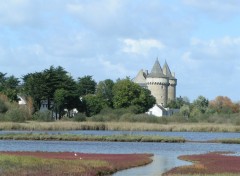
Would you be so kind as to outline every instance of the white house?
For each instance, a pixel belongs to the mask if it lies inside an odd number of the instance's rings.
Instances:
[[[18,101],[19,106],[20,105],[26,105],[27,103],[26,99],[25,98],[25,97],[18,95],[17,96],[19,100]]]
[[[174,114],[175,113],[179,112],[179,109],[173,109],[165,108],[160,105],[155,104],[153,107],[148,110],[148,112],[146,112],[147,114],[152,115],[159,117],[166,116],[170,116]]]

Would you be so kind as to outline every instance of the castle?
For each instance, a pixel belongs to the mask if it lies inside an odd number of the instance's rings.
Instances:
[[[150,73],[147,72],[149,71],[143,71],[143,69],[140,70],[137,75],[133,80],[133,81],[141,86],[150,90],[152,95],[156,98],[156,102],[158,106],[161,106],[161,108],[166,108],[168,102],[176,99],[176,91],[177,79],[175,78],[175,74],[171,72],[168,65],[166,61],[162,69],[161,66],[158,60],[159,59],[157,59]]]

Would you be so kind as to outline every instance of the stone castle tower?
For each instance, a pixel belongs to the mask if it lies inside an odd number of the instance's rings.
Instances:
[[[177,79],[176,79],[174,74],[172,74],[167,63],[164,64],[163,68],[161,68],[161,66],[157,58],[150,73],[147,71],[140,70],[138,74],[133,80],[133,81],[141,86],[150,90],[152,95],[156,98],[156,103],[161,106],[166,107],[168,102],[176,99],[176,91]]]

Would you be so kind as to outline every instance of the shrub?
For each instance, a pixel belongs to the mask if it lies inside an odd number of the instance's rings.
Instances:
[[[44,111],[39,111],[34,114],[33,117],[34,120],[48,122],[53,121],[52,114],[52,112],[48,110]]]
[[[8,108],[4,101],[1,99],[0,100],[0,113],[4,113],[7,112]]]
[[[4,119],[5,121],[20,122],[24,122],[28,116],[28,112],[26,112],[26,110],[20,107],[16,107],[18,106],[14,107],[7,111],[7,113],[5,115]]]
[[[73,120],[76,121],[80,122],[85,121],[86,121],[86,115],[82,113],[76,113],[78,114],[74,115]]]

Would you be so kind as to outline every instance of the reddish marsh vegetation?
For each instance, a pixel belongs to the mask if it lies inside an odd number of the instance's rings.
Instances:
[[[87,176],[104,175],[108,175],[113,173],[119,170],[145,165],[151,162],[151,156],[153,155],[147,154],[88,154],[68,152],[61,152],[57,153],[53,152],[0,152],[0,174],[8,176],[13,175],[23,176],[28,175],[36,176],[47,175],[56,175],[61,176],[65,175],[78,176]]]
[[[201,175],[216,174],[222,174],[220,175],[229,174],[233,174],[240,175],[240,157],[238,156],[226,155],[229,153],[219,153],[215,152],[217,153],[213,153],[194,155],[190,155],[180,156],[179,158],[183,160],[190,161],[194,163],[193,165],[185,166],[178,167],[171,170],[164,174],[165,176],[170,175],[192,175],[197,174]]]

